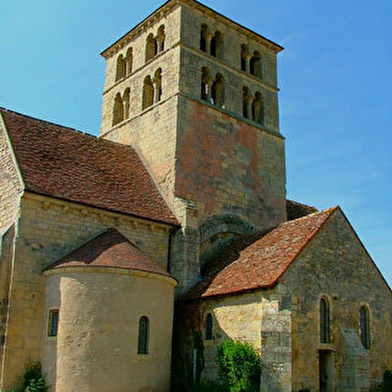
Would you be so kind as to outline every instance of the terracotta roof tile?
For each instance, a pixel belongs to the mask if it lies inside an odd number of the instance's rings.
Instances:
[[[0,112],[3,116],[27,190],[33,192],[105,209],[175,225],[179,225],[177,220],[159,192],[146,168],[133,148],[102,139],[68,128],[50,123],[0,108]]]
[[[233,249],[229,250],[229,254],[224,254],[220,259],[226,258],[226,263],[212,263],[210,268],[205,270],[205,279],[197,284],[186,297],[186,299],[202,298],[232,294],[254,289],[272,287],[295,259],[300,252],[319,230],[326,221],[338,207],[335,207],[324,211],[314,213],[301,218],[283,223],[265,235],[254,235],[253,243],[249,246],[249,236],[241,241],[246,247],[237,253],[234,261],[230,261],[230,253]]]
[[[115,229],[110,229],[99,235],[87,243],[48,267],[44,270],[50,270],[71,267],[88,267],[92,268],[97,267],[107,267],[132,270],[136,270],[158,274],[171,277],[171,275],[147,256],[147,254],[141,250]]]

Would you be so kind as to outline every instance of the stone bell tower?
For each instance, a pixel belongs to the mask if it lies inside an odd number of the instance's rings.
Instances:
[[[193,283],[199,274],[199,248],[203,249],[221,232],[241,233],[243,225],[257,229],[266,229],[286,220],[285,203],[285,163],[284,138],[279,132],[278,95],[276,68],[276,58],[282,47],[219,14],[194,0],[170,0],[131,30],[102,53],[107,63],[106,78],[103,95],[101,137],[135,147],[183,225],[182,251],[172,265],[173,273],[185,288]]]

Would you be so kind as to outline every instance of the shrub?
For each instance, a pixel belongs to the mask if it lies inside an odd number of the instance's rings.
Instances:
[[[223,385],[219,384],[218,382],[212,381],[203,381],[199,383],[194,385],[191,391],[192,392],[227,392]]]
[[[383,392],[388,392],[392,391],[392,371],[390,370],[385,370],[383,376]]]
[[[41,369],[41,365],[38,361],[27,365],[24,375],[21,378],[22,388],[16,391],[8,391],[11,392],[47,392],[48,388],[42,375]]]
[[[226,389],[231,392],[259,392],[260,388],[261,362],[259,356],[253,347],[247,342],[243,343],[238,341],[234,342],[233,340],[226,340],[217,348],[217,360],[219,367],[219,374],[223,382]]]

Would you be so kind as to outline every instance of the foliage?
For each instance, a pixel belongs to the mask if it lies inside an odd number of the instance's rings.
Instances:
[[[218,382],[212,381],[208,380],[210,381],[203,381],[199,383],[194,385],[191,390],[191,392],[227,392],[223,385],[219,384]]]
[[[392,391],[392,370],[385,370],[383,376],[383,392],[388,392]]]
[[[308,388],[302,388],[304,389],[300,389],[299,392],[310,392],[312,391]]]
[[[8,391],[11,392],[47,392],[48,388],[42,375],[41,366],[40,362],[34,362],[36,363],[31,363],[26,366],[25,374],[21,378],[22,388],[16,391]]]
[[[260,388],[261,363],[259,356],[254,348],[247,342],[243,343],[239,341],[235,341],[228,339],[223,342],[217,349],[217,360],[219,367],[219,374],[227,390],[231,392],[259,392]]]

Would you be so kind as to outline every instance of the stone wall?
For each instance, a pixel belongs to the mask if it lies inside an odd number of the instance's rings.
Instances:
[[[1,167],[0,176],[0,236],[17,217],[19,210],[20,197],[23,189],[21,179],[18,170],[8,138],[3,120],[0,113],[0,169]]]
[[[199,224],[212,215],[229,213],[237,215],[257,228],[264,229],[274,226],[286,219],[285,202],[285,161],[284,140],[279,136],[272,135],[227,114],[212,106],[185,98],[180,98],[180,115],[178,137],[175,196],[195,202],[198,212]]]
[[[334,354],[335,380],[335,388],[342,392],[352,392],[367,391],[369,386],[380,382],[384,368],[392,369],[392,298],[390,290],[341,212],[337,210],[307,247],[297,258],[281,280],[289,292],[293,293],[292,303],[293,359],[293,390],[304,388],[318,391],[319,383],[318,375],[319,371],[319,350],[331,350]],[[322,296],[327,297],[330,307],[331,331],[331,344],[320,344],[319,325],[319,303]],[[363,349],[359,335],[359,308],[364,305],[370,310],[370,350]]]
[[[30,359],[35,360],[41,358],[42,319],[44,290],[44,279],[42,275],[42,269],[69,253],[108,228],[113,227],[117,229],[129,239],[143,250],[162,267],[167,268],[168,247],[170,227],[163,224],[133,218],[51,198],[26,193],[22,200],[21,216],[19,223],[19,236],[17,240],[10,303],[8,325],[4,355],[2,388],[9,389],[13,387],[18,378],[23,372],[26,361]]]
[[[171,346],[175,281],[170,278],[138,271],[98,268],[67,268],[62,270],[46,271],[44,326],[48,326],[48,316],[51,309],[59,309],[60,313],[57,337],[48,337],[46,328],[42,330],[43,348],[43,370],[52,391],[61,392],[78,391],[111,392],[131,391],[138,392],[169,392],[170,378]],[[138,354],[139,319],[146,316],[149,320],[148,347],[148,354]]]
[[[192,362],[194,356],[192,341],[189,337],[197,330],[203,338],[205,367],[202,375],[202,379],[218,379],[218,366],[216,360],[217,347],[226,339],[230,339],[249,342],[260,353],[263,366],[261,381],[261,390],[276,392],[291,392],[292,357],[291,344],[291,316],[290,301],[287,301],[286,294],[281,293],[280,287],[275,289],[247,293],[219,298],[206,299],[200,302],[196,308],[191,302],[178,320],[185,319],[189,324],[183,323],[182,326],[187,332],[182,331],[181,344],[183,350],[188,352],[183,356]],[[206,318],[209,313],[213,318],[213,336],[211,340],[206,340]],[[193,314],[193,323],[189,323],[190,317],[186,318],[187,311]]]

